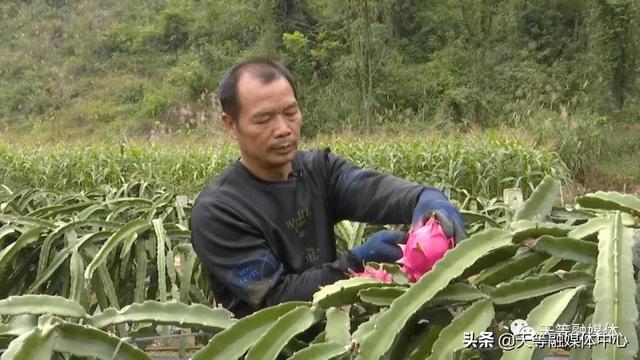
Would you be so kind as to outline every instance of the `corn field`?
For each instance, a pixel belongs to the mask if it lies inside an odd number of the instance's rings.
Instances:
[[[145,182],[157,189],[193,196],[227,165],[238,157],[237,145],[226,142],[215,145],[142,145],[130,144],[114,145],[41,147],[10,145],[0,145],[0,177],[5,185],[13,189],[34,188],[70,192],[79,192],[108,187],[122,187],[131,182]],[[328,141],[316,141],[302,144],[304,148],[330,147],[333,152],[363,167],[399,176],[406,179],[450,190],[464,189],[473,195],[490,199],[501,195],[504,188],[521,188],[527,195],[548,174],[564,182],[570,181],[570,174],[563,162],[554,153],[536,149],[515,139],[490,135],[479,139],[425,139],[414,137],[397,138],[392,141],[359,140],[335,138]]]
[[[550,349],[523,346],[512,350],[465,348],[464,332],[490,332],[496,338],[507,333],[514,319],[524,319],[537,331],[554,324],[611,324],[628,342],[625,347],[598,346],[582,349],[564,347],[576,359],[631,359],[638,352],[636,287],[637,275],[634,266],[640,262],[634,247],[634,231],[640,227],[640,198],[613,192],[598,192],[579,197],[574,207],[557,206],[561,183],[547,176],[524,202],[513,207],[499,198],[484,202],[470,195],[460,204],[470,237],[448,252],[420,281],[410,284],[396,266],[384,265],[394,276],[390,284],[367,278],[351,278],[320,288],[311,302],[294,301],[267,308],[241,319],[214,303],[206,278],[190,244],[188,224],[191,200],[135,181],[114,190],[83,192],[73,195],[32,189],[16,191],[4,186],[0,202],[0,349],[7,349],[0,359],[147,359],[169,339],[152,342],[146,339],[156,336],[190,335],[170,344],[179,354],[188,354],[193,359],[513,359],[537,359]],[[336,225],[336,234],[344,250],[361,242],[367,225],[345,222]]]

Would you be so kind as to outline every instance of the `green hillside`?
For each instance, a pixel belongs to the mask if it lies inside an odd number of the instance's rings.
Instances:
[[[0,5],[3,30],[0,35],[0,121],[5,131],[55,138],[94,135],[113,137],[145,135],[151,132],[211,127],[216,115],[212,93],[223,70],[244,57],[255,55],[273,56],[290,66],[300,83],[307,134],[348,128],[403,127],[456,124],[486,126],[504,125],[521,126],[544,119],[563,121],[574,118],[583,121],[600,117],[635,122],[640,112],[638,71],[639,7],[634,1],[606,1],[556,0],[336,1],[275,0],[267,1],[163,0],[126,1],[104,0],[4,0]]]

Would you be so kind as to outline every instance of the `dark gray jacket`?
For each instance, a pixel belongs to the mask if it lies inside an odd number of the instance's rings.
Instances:
[[[239,318],[262,308],[290,300],[309,300],[319,287],[347,277],[347,269],[362,271],[362,265],[349,253],[337,257],[333,229],[334,224],[344,219],[379,224],[408,224],[423,186],[396,177],[362,169],[336,156],[327,150],[297,151],[294,160],[291,181],[269,182],[256,177],[238,160],[229,166],[199,194],[192,209],[191,224],[193,246],[208,273],[215,299]]]

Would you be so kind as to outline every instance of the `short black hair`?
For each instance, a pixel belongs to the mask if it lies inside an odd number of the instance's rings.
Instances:
[[[291,87],[297,101],[297,91],[293,77],[289,70],[283,65],[273,60],[261,58],[253,58],[244,61],[234,66],[223,75],[218,86],[218,97],[223,111],[237,121],[240,109],[237,94],[237,84],[240,77],[243,73],[247,72],[259,80],[264,84],[269,84],[282,77],[286,79]]]

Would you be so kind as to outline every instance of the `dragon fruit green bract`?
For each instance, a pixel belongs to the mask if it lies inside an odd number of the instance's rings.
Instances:
[[[442,229],[438,221],[432,216],[423,226],[410,230],[408,239],[406,245],[401,245],[403,252],[403,257],[397,262],[403,265],[402,270],[411,282],[415,282],[419,280],[423,274],[431,270],[436,261],[443,257],[446,251],[455,246],[454,242],[452,238],[448,239]]]

